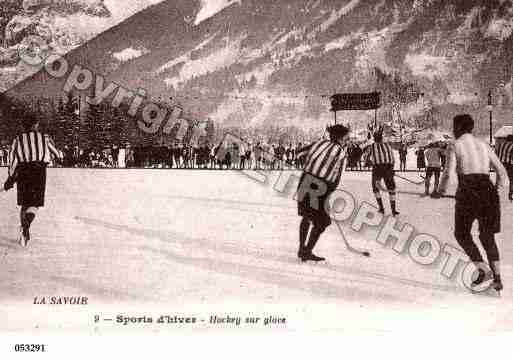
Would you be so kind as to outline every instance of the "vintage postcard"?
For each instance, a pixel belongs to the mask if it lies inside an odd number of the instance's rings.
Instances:
[[[513,333],[513,117],[513,1],[395,0],[1,0],[0,13],[0,335],[110,335],[208,333],[362,333],[368,335],[421,332],[485,335]],[[11,352],[48,352],[44,342],[14,342]]]

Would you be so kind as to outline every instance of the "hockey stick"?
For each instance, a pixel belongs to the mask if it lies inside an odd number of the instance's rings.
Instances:
[[[395,176],[406,181],[416,185],[421,185],[425,183],[425,177],[424,179],[421,175],[421,178],[423,178],[423,180],[419,182],[416,182],[400,175],[396,174],[395,175]]]
[[[336,221],[335,221],[338,228],[341,236],[346,246],[349,251],[366,257],[370,257],[370,253],[367,251],[359,250],[350,245],[346,238],[341,225],[340,222]]]
[[[441,198],[445,198],[454,199],[457,197],[454,195],[447,195],[443,194],[445,195],[441,195]]]

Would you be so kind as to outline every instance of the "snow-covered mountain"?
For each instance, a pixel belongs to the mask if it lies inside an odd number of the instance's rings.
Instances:
[[[137,0],[133,1],[113,0],[1,0],[0,5],[0,89],[8,89],[17,82],[31,74],[34,70],[20,62],[18,51],[19,47],[25,45],[34,36],[41,38],[52,52],[63,54],[82,45],[95,36],[146,7],[159,1],[156,0]]]
[[[381,90],[385,93],[387,106],[378,114],[383,117],[398,116],[409,119],[428,118],[435,123],[445,124],[455,111],[469,111],[479,119],[487,118],[486,105],[488,92],[492,90],[497,122],[509,121],[512,106],[513,4],[511,0],[246,0],[167,0],[147,8],[68,53],[67,58],[71,63],[81,64],[117,83],[131,89],[143,88],[153,97],[173,98],[198,116],[233,125],[290,124],[312,126],[331,118],[326,95],[338,92]],[[63,80],[45,79],[38,74],[12,88],[8,93],[18,97],[32,95],[59,95],[63,86]],[[356,121],[371,117],[369,112],[340,114],[342,118]],[[399,89],[412,89],[401,101],[388,96]],[[398,113],[390,104],[394,102],[403,102]]]

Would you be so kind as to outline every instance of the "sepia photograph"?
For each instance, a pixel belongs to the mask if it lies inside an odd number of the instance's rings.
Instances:
[[[385,335],[512,336],[513,330],[513,0],[0,0],[0,333],[0,337],[76,336],[177,336],[321,334],[380,336]],[[11,340],[5,352],[58,352],[57,345],[39,339]]]

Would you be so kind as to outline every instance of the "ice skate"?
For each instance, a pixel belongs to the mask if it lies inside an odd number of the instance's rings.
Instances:
[[[301,258],[303,262],[311,261],[316,262],[321,262],[327,260],[323,257],[321,257],[316,255],[312,253],[305,253]]]
[[[395,201],[392,201],[391,204],[391,213],[393,217],[397,217],[400,213],[397,209],[397,206]]]
[[[299,247],[297,255],[299,259],[303,259],[303,257],[304,257],[306,253],[306,249],[302,246],[300,246],[300,249]]]
[[[19,242],[22,247],[27,247],[30,240],[30,235],[29,228],[25,226],[20,226],[20,233]]]
[[[439,192],[435,191],[433,191],[431,195],[431,198],[435,199],[439,199],[441,198],[441,194]]]
[[[503,286],[500,275],[496,275],[494,278],[494,280],[491,286],[500,296],[500,292],[503,290]]]
[[[485,283],[490,281],[493,277],[493,273],[490,271],[486,271],[480,268],[478,270],[478,275],[476,279],[472,282],[470,287],[471,291],[475,294],[486,292],[491,286],[492,285],[487,285],[486,290],[482,290],[485,288],[483,287]]]

